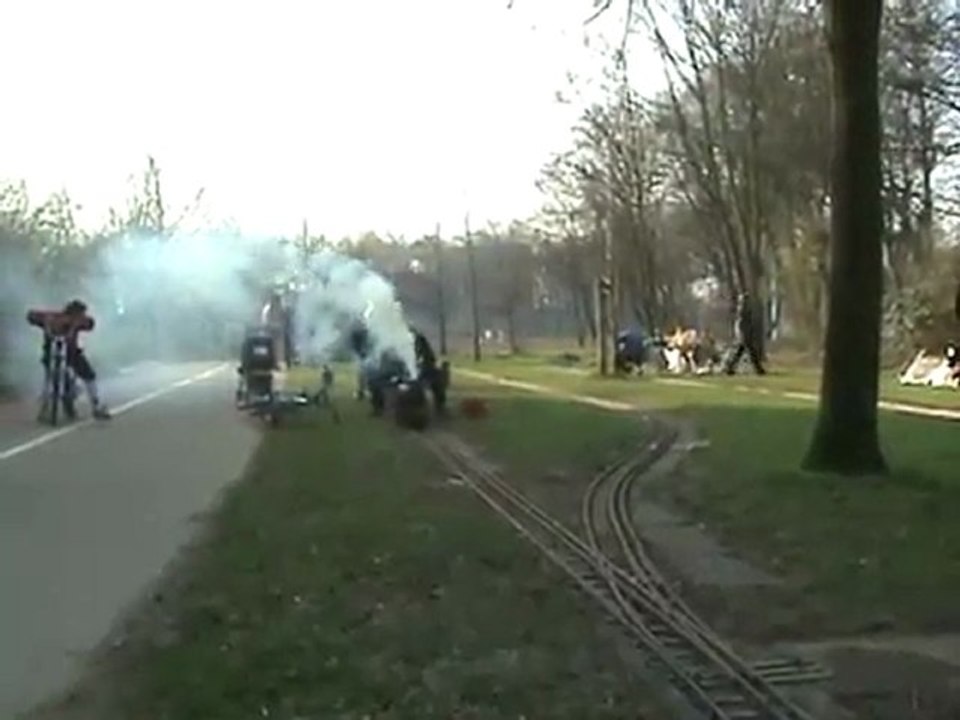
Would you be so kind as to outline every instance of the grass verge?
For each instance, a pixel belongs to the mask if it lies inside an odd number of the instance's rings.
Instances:
[[[641,446],[654,430],[638,413],[633,416],[575,404],[566,401],[503,388],[493,388],[487,383],[460,377],[457,381],[458,391],[486,397],[491,407],[491,416],[483,422],[460,424],[457,431],[489,460],[495,461],[512,484],[559,518],[573,525],[578,524],[581,495],[590,481],[597,473],[624,454]]]
[[[721,385],[705,388],[664,385],[644,380],[618,381],[559,372],[554,368],[491,361],[477,369],[571,391],[635,402],[653,409],[667,410],[692,418],[711,442],[711,447],[692,458],[683,472],[661,482],[657,489],[661,498],[701,521],[744,556],[784,577],[789,591],[775,603],[748,609],[767,632],[789,636],[818,636],[880,628],[908,631],[960,630],[960,615],[954,599],[960,594],[960,527],[951,508],[960,507],[960,446],[953,423],[886,413],[881,414],[882,443],[892,468],[890,477],[854,480],[803,473],[798,470],[816,412],[813,404],[769,396],[732,392]]]
[[[820,370],[807,364],[799,365],[789,357],[774,356],[768,364],[768,374],[760,378],[748,370],[731,379],[724,376],[699,376],[696,381],[724,387],[733,384],[754,388],[763,388],[782,392],[819,393]],[[898,380],[899,369],[882,369],[880,383],[880,397],[884,401],[930,407],[960,410],[960,392],[950,388],[932,388],[901,385]],[[483,365],[488,368],[498,367],[504,370],[521,369],[551,368],[556,372],[589,373],[595,368],[593,355],[584,354],[575,362],[565,359],[560,352],[545,354],[528,353],[523,355],[494,357],[484,361]]]
[[[601,630],[595,614],[566,586],[558,573],[462,487],[453,486],[416,438],[366,416],[366,406],[340,399],[345,421],[336,427],[326,417],[306,418],[268,435],[246,478],[231,489],[210,525],[209,536],[187,556],[172,585],[132,622],[128,644],[105,659],[108,700],[95,717],[213,720],[231,718],[570,718],[662,717]],[[79,717],[65,705],[50,717]],[[83,707],[83,691],[72,704]]]

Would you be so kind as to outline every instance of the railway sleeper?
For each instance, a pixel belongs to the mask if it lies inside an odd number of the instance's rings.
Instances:
[[[601,590],[605,591],[608,586],[607,582],[601,578],[594,576],[581,576],[580,581],[584,584],[595,590]]]
[[[797,667],[814,666],[818,664],[815,661],[798,657],[773,657],[756,661],[750,664],[756,670],[760,670],[773,669],[785,667]]]
[[[681,631],[666,625],[655,621],[644,623],[645,627],[649,630],[651,635],[658,638],[682,638],[685,643],[687,640]],[[637,613],[642,616],[646,613]]]
[[[657,639],[665,649],[671,650],[673,655],[678,656],[682,653],[676,651],[681,648],[686,648],[688,644],[685,640],[672,635],[670,636],[657,637]]]
[[[726,686],[730,687],[730,679],[727,675],[710,672],[699,672],[694,674],[694,680],[698,686],[706,691],[716,691]]]
[[[596,571],[593,567],[587,565],[572,557],[564,556],[564,560],[575,570],[578,580],[593,587],[609,587],[609,580],[601,573]]]
[[[758,667],[753,664],[753,671],[761,679],[771,685],[794,685],[819,682],[830,678],[834,675],[829,669],[813,662],[808,662],[803,665],[793,667],[785,666],[770,668]],[[727,678],[723,674],[711,673],[698,674],[697,682],[706,689],[712,689],[721,686],[727,682]]]
[[[718,705],[726,706],[733,705],[745,705],[747,702],[745,697],[741,693],[733,692],[726,694],[711,694],[709,699]]]
[[[671,651],[671,658],[676,662],[688,667],[695,665],[697,662],[697,656],[692,652],[688,650]]]
[[[768,684],[776,686],[795,685],[811,684],[825,681],[833,678],[833,673],[825,668],[821,670],[802,673],[798,673],[791,675],[780,675],[771,677],[763,676]]]
[[[721,708],[719,717],[724,718],[724,720],[752,720],[755,718],[770,717],[762,712],[751,707],[745,706],[730,708]]]
[[[811,661],[807,661],[802,664],[787,666],[763,667],[755,667],[755,672],[771,684],[797,684],[820,681],[833,677],[833,672],[828,668],[818,663]]]
[[[748,708],[726,710],[728,709],[724,709],[719,712],[714,711],[710,720],[751,720],[763,717],[759,711]]]
[[[685,645],[689,644],[689,640],[676,631],[666,627],[654,628],[648,625],[647,627],[651,634],[659,641],[665,645],[673,647]]]

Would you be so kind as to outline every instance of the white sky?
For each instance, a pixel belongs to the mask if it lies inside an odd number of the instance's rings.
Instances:
[[[36,197],[64,187],[83,207],[82,220],[93,227],[127,195],[128,176],[143,169],[148,152],[157,157],[173,209],[186,204],[200,187],[206,188],[205,211],[214,220],[231,220],[250,233],[291,233],[307,218],[312,230],[335,237],[369,230],[418,236],[442,221],[447,233],[459,232],[468,204],[477,223],[529,215],[541,202],[533,183],[550,152],[565,148],[577,108],[557,104],[554,92],[564,88],[567,70],[587,76],[600,74],[597,52],[584,47],[582,21],[590,13],[591,0],[518,0],[509,12],[505,0],[167,0],[4,0],[0,67],[4,67],[4,108],[0,116],[0,179],[24,179]],[[593,29],[619,38],[621,18],[611,14]]]

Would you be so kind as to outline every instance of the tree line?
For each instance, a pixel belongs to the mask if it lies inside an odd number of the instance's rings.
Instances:
[[[665,89],[645,98],[631,87],[629,67],[619,49],[612,50],[604,87],[607,100],[591,104],[578,123],[574,145],[553,157],[540,183],[549,199],[541,220],[560,262],[566,262],[585,308],[595,298],[589,280],[599,273],[607,243],[615,259],[616,311],[621,320],[661,329],[676,323],[697,324],[705,283],[727,307],[741,290],[763,299],[769,333],[815,350],[825,336],[829,261],[828,246],[831,209],[831,68],[820,4],[801,0],[760,0],[748,3],[676,0],[654,10],[649,3],[634,2],[634,26],[654,43],[664,67]],[[905,0],[889,4],[883,19],[879,58],[880,105],[883,121],[882,174],[885,331],[893,354],[917,343],[940,341],[950,326],[958,260],[954,248],[960,205],[960,11],[943,0]]]

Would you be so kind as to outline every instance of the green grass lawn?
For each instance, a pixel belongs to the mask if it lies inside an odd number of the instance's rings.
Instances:
[[[367,416],[368,406],[341,397],[342,425],[333,425],[327,416],[306,417],[268,435],[245,479],[230,489],[203,542],[190,552],[164,597],[134,622],[128,646],[107,661],[109,691],[99,690],[103,706],[94,715],[55,714],[49,717],[146,718],[180,720],[213,720],[232,718],[401,718],[415,720],[467,718],[665,718],[650,702],[651,693],[624,664],[596,614],[538,554],[462,486],[453,485],[417,437]],[[549,426],[569,439],[578,421],[559,406],[542,415],[524,409],[522,400],[517,406],[498,405],[485,430],[511,463],[550,450]],[[522,456],[509,451],[531,423],[540,426],[536,450],[528,446]],[[623,421],[608,428],[619,433]]]
[[[907,631],[960,629],[960,526],[956,514],[960,504],[960,429],[953,423],[886,413],[881,414],[882,443],[892,470],[890,477],[857,480],[807,474],[797,470],[812,429],[815,409],[812,403],[731,391],[718,382],[711,388],[672,386],[644,380],[612,380],[561,372],[527,362],[491,361],[476,369],[580,393],[635,402],[646,407],[680,413],[694,419],[712,444],[693,457],[685,472],[662,482],[660,496],[696,517],[744,555],[784,576],[793,590],[787,633],[810,635],[854,631],[882,617]]]
[[[641,446],[653,431],[638,414],[630,416],[565,401],[502,388],[492,388],[487,384],[459,376],[457,380],[457,392],[487,397],[491,414],[485,421],[460,424],[457,431],[486,457],[498,463],[511,482],[557,517],[573,525],[579,523],[580,495],[595,475],[617,459]]]
[[[723,385],[734,383],[751,387],[768,388],[775,390],[814,393],[819,394],[820,374],[819,370],[808,368],[798,368],[787,371],[779,371],[774,367],[769,375],[759,377],[747,371],[733,379],[720,376],[705,376],[698,379],[703,381]],[[895,372],[886,371],[880,379],[880,393],[883,400],[891,402],[960,410],[960,391],[948,388],[931,388],[900,385]]]
[[[783,364],[778,356],[774,356],[768,366],[769,374],[762,377],[755,376],[744,361],[740,373],[734,378],[723,376],[700,376],[698,381],[726,386],[732,384],[776,390],[819,394],[820,374],[819,368],[796,364],[789,356]],[[885,401],[931,407],[960,410],[960,391],[947,388],[930,388],[899,385],[897,369],[884,369],[881,374],[880,385],[881,398]],[[503,355],[486,358],[481,364],[488,369],[496,367],[503,369],[552,368],[558,372],[594,372],[594,354],[590,351],[578,353],[574,349],[563,351],[579,355],[578,361],[574,362],[563,358],[563,352],[529,353],[516,356]],[[454,360],[458,366],[469,367],[473,365],[469,357],[458,357]]]

